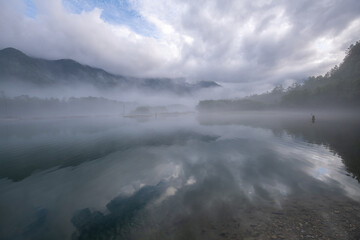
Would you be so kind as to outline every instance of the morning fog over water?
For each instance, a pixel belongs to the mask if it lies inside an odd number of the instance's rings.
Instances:
[[[359,161],[360,147],[359,117],[347,118],[318,115],[314,124],[308,114],[298,113],[293,115],[276,113],[254,114],[233,113],[226,116],[215,114],[156,115],[138,118],[107,117],[1,120],[0,125],[0,212],[0,239],[303,239],[355,239],[359,238],[360,187],[359,183],[360,169]]]
[[[0,240],[276,240],[360,240],[360,0],[279,1],[265,0],[213,0],[191,1],[167,0],[0,0]]]

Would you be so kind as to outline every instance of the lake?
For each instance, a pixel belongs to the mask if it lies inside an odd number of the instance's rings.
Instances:
[[[360,239],[360,118],[319,115],[312,124],[310,114],[257,113],[253,114],[205,115],[190,114],[182,115],[161,115],[135,118],[109,117],[37,119],[2,119],[0,123],[0,239],[262,239]]]

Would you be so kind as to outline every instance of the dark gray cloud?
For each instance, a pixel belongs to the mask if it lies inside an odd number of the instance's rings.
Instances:
[[[202,4],[188,2],[187,10],[182,17],[182,27],[195,35],[197,47],[201,52],[189,50],[189,54],[195,58],[199,58],[210,67],[199,72],[203,77],[207,69],[209,76],[216,76],[226,81],[282,81],[288,78],[303,78],[310,74],[322,73],[331,66],[339,62],[343,56],[344,49],[355,40],[359,31],[359,21],[360,3],[353,1],[298,1],[240,1],[227,2],[225,6],[219,7],[221,1],[202,1]],[[232,61],[238,62],[235,68],[229,69],[228,64]]]
[[[32,55],[47,58],[72,58],[83,63],[104,68],[109,71],[127,75],[148,76],[186,77],[190,80],[214,80],[220,82],[238,83],[235,88],[248,92],[257,92],[281,83],[289,84],[315,74],[323,74],[334,65],[340,63],[348,46],[360,37],[360,2],[356,0],[283,1],[261,0],[230,1],[210,0],[191,1],[167,0],[152,1],[140,0],[129,0],[130,7],[157,30],[148,36],[140,35],[125,25],[115,25],[102,20],[100,9],[74,14],[64,8],[60,0],[50,1],[34,0],[39,12],[35,19],[22,15],[23,2],[19,0],[11,1],[0,0],[0,11],[2,18],[0,25],[0,47],[16,47]]]

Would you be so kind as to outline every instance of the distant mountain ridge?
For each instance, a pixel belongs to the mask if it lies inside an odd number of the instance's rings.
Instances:
[[[49,60],[31,57],[16,49],[12,48],[0,49],[0,83],[16,81],[40,87],[50,87],[58,85],[86,84],[89,84],[98,89],[104,90],[118,88],[122,90],[137,89],[153,92],[169,92],[179,94],[185,94],[190,93],[207,88],[220,87],[220,85],[212,81],[203,81],[195,83],[188,83],[184,80],[180,81],[175,79],[167,78],[144,78],[128,77],[109,73],[102,69],[84,65],[71,59]]]

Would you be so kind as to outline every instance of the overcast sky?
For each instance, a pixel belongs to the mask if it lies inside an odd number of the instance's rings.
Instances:
[[[0,48],[15,47],[30,55],[49,59],[70,58],[89,65],[103,68],[108,71],[119,74],[137,76],[176,77],[185,77],[191,81],[202,80],[213,80],[227,86],[251,93],[265,91],[280,83],[287,85],[305,78],[310,75],[323,74],[336,64],[340,63],[348,46],[360,39],[360,0],[275,0],[110,0],[0,0]]]

